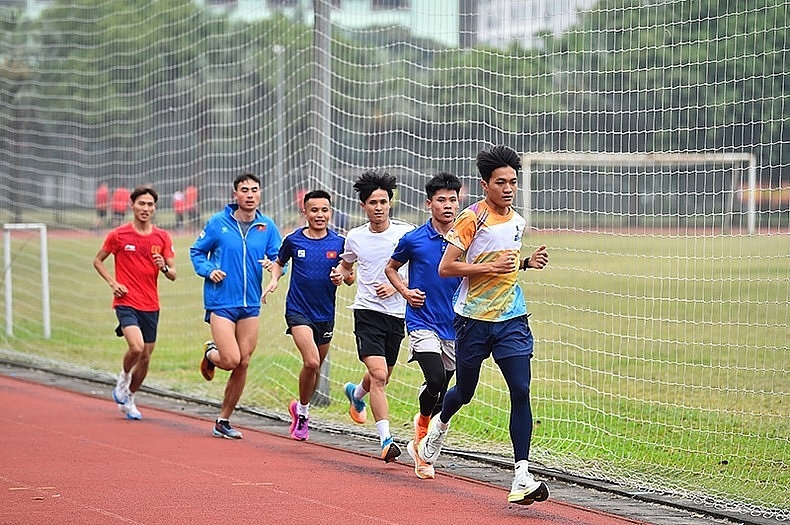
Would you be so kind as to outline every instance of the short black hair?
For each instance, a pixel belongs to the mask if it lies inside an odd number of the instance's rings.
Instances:
[[[250,180],[254,182],[260,186],[260,178],[253,174],[249,172],[245,172],[240,175],[234,180],[233,185],[234,191],[238,189],[239,184],[245,181]]]
[[[454,191],[458,194],[461,190],[462,184],[461,180],[456,175],[446,172],[440,172],[425,183],[426,196],[429,201],[435,195],[437,191],[445,189]]]
[[[370,170],[363,173],[354,184],[353,188],[357,192],[362,203],[366,202],[372,193],[378,189],[382,189],[386,191],[390,199],[394,196],[394,191],[397,186],[396,178],[392,175],[386,172],[379,172],[374,170]]]
[[[130,200],[133,204],[140,196],[147,194],[151,195],[156,203],[158,202],[158,194],[151,186],[142,185],[134,188],[134,189],[130,195]]]
[[[490,181],[493,171],[500,167],[511,166],[517,173],[521,168],[521,161],[519,155],[511,147],[500,145],[487,149],[483,149],[477,154],[476,161],[476,165],[480,174],[482,179],[487,182]]]
[[[315,190],[309,192],[304,195],[303,200],[303,205],[305,205],[309,199],[324,199],[328,200],[331,205],[331,197],[329,193],[323,190]]]

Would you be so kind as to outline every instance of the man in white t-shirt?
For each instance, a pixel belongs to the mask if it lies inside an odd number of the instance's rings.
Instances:
[[[370,404],[381,443],[381,458],[386,462],[394,461],[402,452],[391,436],[388,414],[388,404],[385,389],[397,360],[404,333],[405,300],[390,283],[384,270],[401,236],[415,227],[411,224],[388,218],[396,182],[395,177],[385,172],[367,171],[358,178],[353,187],[368,218],[368,223],[348,231],[341,263],[334,269],[344,280],[352,274],[354,262],[358,264],[356,280],[358,289],[351,307],[354,311],[354,330],[359,358],[366,366],[366,372],[360,384],[346,383],[345,392],[350,404],[349,413],[354,421],[361,424],[366,422],[366,405],[362,398],[370,392]],[[405,265],[399,271],[405,280],[407,270]]]

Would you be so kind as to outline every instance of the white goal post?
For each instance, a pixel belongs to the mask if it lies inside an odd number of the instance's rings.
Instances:
[[[542,152],[522,154],[522,162],[524,177],[521,185],[524,208],[524,216],[527,222],[526,228],[532,228],[531,214],[533,210],[532,199],[532,175],[534,166],[547,165],[602,167],[697,166],[708,164],[727,164],[745,166],[748,174],[747,179],[748,194],[746,200],[747,229],[750,236],[756,232],[757,220],[756,198],[757,194],[757,180],[756,159],[753,154],[743,153],[622,153]],[[738,170],[733,170],[731,185],[725,212],[732,215],[735,195],[738,190]]]
[[[3,225],[4,235],[5,300],[6,318],[6,332],[8,336],[13,336],[13,306],[11,244],[11,235],[13,231],[38,230],[40,235],[41,286],[41,295],[44,338],[48,339],[51,337],[50,308],[47,235],[47,226],[42,223],[11,223]]]

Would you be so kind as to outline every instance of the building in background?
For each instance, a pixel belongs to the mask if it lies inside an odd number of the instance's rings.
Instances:
[[[481,0],[476,2],[478,9],[476,15],[477,43],[499,48],[504,48],[516,41],[526,48],[536,48],[542,45],[540,35],[549,33],[557,36],[576,22],[579,12],[593,7],[597,0]]]
[[[557,35],[575,22],[579,11],[591,8],[598,0],[329,0],[332,10],[331,19],[339,28],[356,29],[398,25],[409,29],[413,37],[431,39],[445,46],[466,48],[479,45],[503,48],[517,41],[526,48],[540,47],[541,43],[540,35],[549,33]],[[292,19],[311,25],[313,18],[313,0],[194,0],[197,5],[243,20],[259,20],[281,13]],[[35,19],[53,0],[0,0],[0,7],[23,8],[28,17]]]
[[[398,25],[409,29],[414,37],[432,39],[445,46],[465,48],[480,45],[504,48],[516,41],[528,48],[541,45],[540,34],[559,34],[576,21],[579,10],[588,9],[598,0],[330,0],[332,21],[340,27],[352,29]],[[278,11],[293,19],[312,24],[313,0],[194,0],[198,3],[239,18],[248,20],[266,18]]]

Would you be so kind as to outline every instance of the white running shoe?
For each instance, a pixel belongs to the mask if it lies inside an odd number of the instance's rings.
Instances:
[[[434,466],[423,461],[419,457],[417,453],[414,441],[412,440],[407,443],[407,452],[414,462],[415,465],[414,470],[417,477],[421,479],[433,479],[435,476],[435,471]]]
[[[131,393],[128,397],[125,403],[119,405],[121,410],[125,415],[127,419],[134,420],[140,420],[142,417],[140,412],[136,406],[135,401],[135,394]]]
[[[131,380],[131,373],[126,373],[122,370],[118,376],[116,384],[112,392],[112,397],[117,404],[122,405],[126,402],[130,394],[129,387]]]
[[[440,454],[444,439],[449,428],[440,431],[439,424],[439,415],[437,415],[430,422],[426,436],[422,439],[418,445],[418,455],[425,463],[432,464],[437,460]]]
[[[515,475],[510,492],[508,496],[508,502],[523,505],[529,505],[536,501],[545,501],[549,496],[549,491],[547,485],[543,482],[535,480],[533,476],[528,470],[526,464],[522,465],[517,465]]]

